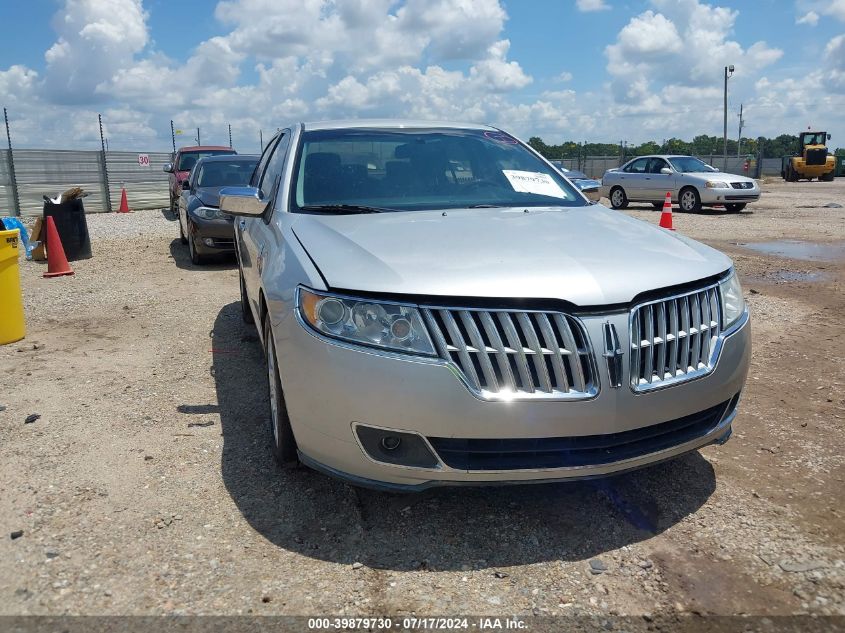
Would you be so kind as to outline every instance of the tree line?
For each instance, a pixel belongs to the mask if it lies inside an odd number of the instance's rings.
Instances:
[[[534,136],[529,139],[529,144],[548,159],[574,159],[585,156],[623,156],[630,157],[654,154],[685,154],[702,156],[715,155],[721,156],[724,148],[724,142],[722,137],[704,135],[697,135],[691,142],[672,137],[661,142],[648,141],[639,145],[631,145],[624,142],[616,143],[596,143],[567,141],[558,145],[547,145],[540,137]],[[742,138],[739,150],[742,155],[756,155],[760,153],[766,158],[780,157],[793,154],[798,151],[798,135],[783,134],[774,138]],[[738,140],[728,139],[728,155],[737,156]],[[845,155],[845,148],[838,148],[835,153],[839,155]]]

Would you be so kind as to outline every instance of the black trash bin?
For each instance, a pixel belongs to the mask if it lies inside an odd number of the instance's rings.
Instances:
[[[46,217],[53,217],[67,260],[71,261],[90,258],[92,257],[90,240],[83,203],[81,197],[69,201],[56,204],[45,200],[43,210],[46,231]]]

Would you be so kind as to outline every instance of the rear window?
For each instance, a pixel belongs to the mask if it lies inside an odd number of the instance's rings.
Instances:
[[[495,131],[432,128],[400,130],[356,129],[311,131],[304,133],[293,182],[292,210],[331,212],[331,207],[342,205],[362,205],[400,211],[471,207],[564,206],[582,206],[588,203],[555,168],[539,158],[514,138],[503,132]]]
[[[179,171],[190,171],[195,165],[200,158],[208,156],[235,154],[235,150],[209,150],[205,151],[186,152],[182,153],[181,152],[176,169]]]

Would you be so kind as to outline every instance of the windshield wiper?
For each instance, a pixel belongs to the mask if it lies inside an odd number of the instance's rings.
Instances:
[[[379,213],[396,211],[394,209],[364,205],[350,204],[327,204],[325,205],[307,205],[299,207],[303,211],[319,213],[350,214]]]

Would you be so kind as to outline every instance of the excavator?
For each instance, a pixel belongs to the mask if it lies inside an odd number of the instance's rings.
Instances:
[[[807,131],[799,134],[799,153],[783,157],[781,175],[784,180],[791,182],[795,182],[801,179],[811,180],[816,177],[820,181],[834,181],[835,157],[828,154],[826,143],[832,136],[824,132]]]

